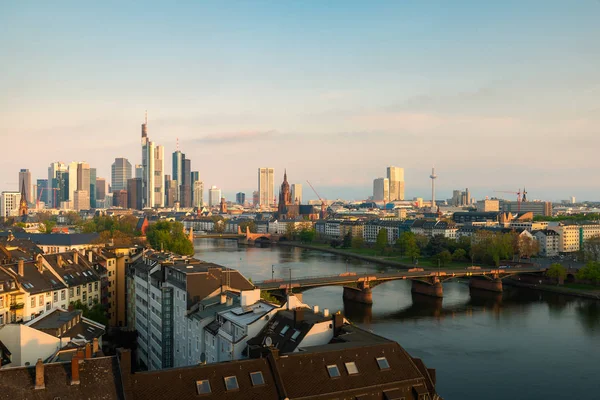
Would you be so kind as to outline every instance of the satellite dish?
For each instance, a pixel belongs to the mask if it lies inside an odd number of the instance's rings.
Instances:
[[[204,352],[202,352],[200,356],[200,359],[201,363],[205,363],[206,361],[206,356]]]
[[[265,345],[268,347],[272,346],[272,341],[271,337],[267,337],[265,340]]]

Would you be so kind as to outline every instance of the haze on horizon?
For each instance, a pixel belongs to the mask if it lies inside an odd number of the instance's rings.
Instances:
[[[596,151],[600,144],[600,2],[596,0],[564,1],[444,2],[275,2],[196,2],[123,4],[119,2],[0,2],[0,190],[16,190],[19,168],[30,168],[33,179],[46,178],[50,161],[86,161],[108,180],[114,157],[127,157],[132,164],[141,163],[140,128],[146,109],[149,113],[149,138],[165,147],[165,172],[171,174],[170,158],[177,140],[206,186],[218,185],[229,200],[240,190],[249,196],[256,187],[258,167],[275,167],[278,184],[286,167],[291,181],[306,184],[308,178],[325,198],[363,199],[372,194],[372,179],[385,175],[388,164],[406,168],[406,197],[430,197],[428,176],[432,165],[436,166],[438,199],[450,197],[452,189],[468,187],[478,199],[497,191],[526,187],[531,199],[555,200],[576,196],[578,200],[600,200]],[[315,198],[305,184],[305,199]]]

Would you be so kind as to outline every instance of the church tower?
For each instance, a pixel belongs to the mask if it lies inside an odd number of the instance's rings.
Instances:
[[[23,178],[23,182],[21,190],[21,196],[19,206],[19,216],[26,216],[28,213],[28,204],[27,202],[25,181]]]
[[[287,214],[287,206],[292,204],[291,199],[290,185],[287,180],[287,173],[288,172],[284,171],[284,180],[282,184],[281,184],[279,196],[278,209],[279,219],[284,219]]]

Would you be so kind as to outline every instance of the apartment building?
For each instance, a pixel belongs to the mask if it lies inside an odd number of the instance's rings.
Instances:
[[[533,231],[533,237],[538,241],[539,247],[539,255],[546,257],[553,257],[558,255],[560,251],[560,238],[559,233],[553,230],[548,229]]]

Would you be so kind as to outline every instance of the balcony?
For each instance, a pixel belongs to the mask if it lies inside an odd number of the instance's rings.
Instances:
[[[24,303],[11,303],[10,308],[10,310],[19,310],[24,308]]]

